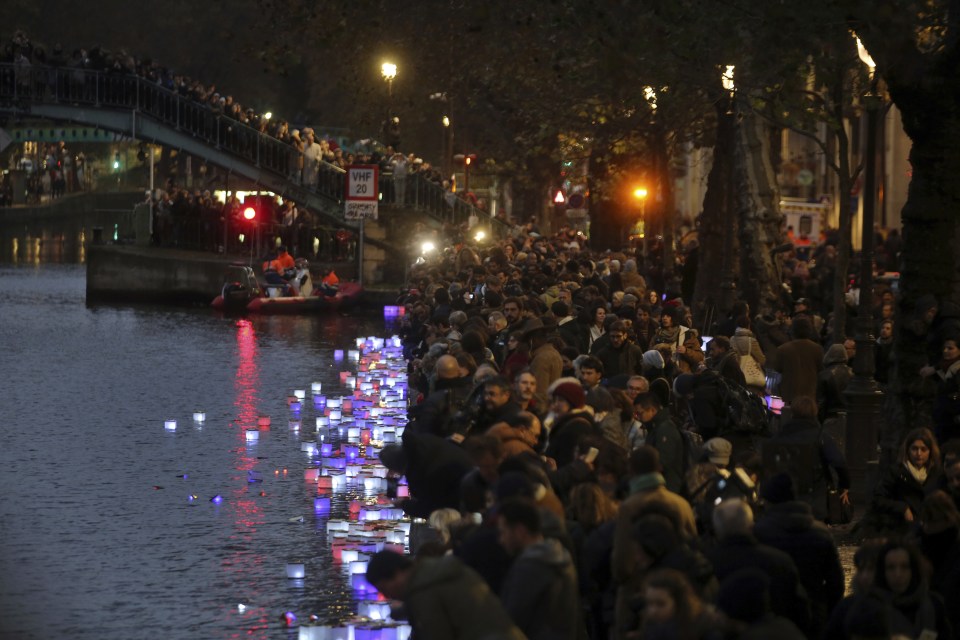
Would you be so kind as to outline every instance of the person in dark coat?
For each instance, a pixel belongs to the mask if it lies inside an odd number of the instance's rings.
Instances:
[[[798,569],[800,580],[809,595],[811,604],[811,629],[818,634],[825,624],[830,613],[843,597],[844,589],[844,576],[837,547],[830,532],[825,525],[814,519],[809,505],[796,500],[790,476],[786,474],[779,474],[763,482],[761,486],[761,497],[766,501],[766,507],[754,527],[754,534],[759,542],[785,552],[793,559]]]
[[[790,405],[796,397],[803,396],[816,397],[818,376],[821,369],[824,353],[822,347],[813,339],[817,336],[808,317],[802,316],[794,319],[792,328],[794,339],[776,349],[772,354],[767,364],[771,368],[781,373],[780,395]]]
[[[609,378],[623,374],[630,375],[638,374],[642,371],[643,363],[643,352],[640,347],[628,340],[625,322],[618,320],[611,324],[606,335],[609,340],[607,345],[597,350],[594,354],[602,363],[604,375]]]
[[[750,567],[734,571],[721,583],[716,605],[727,617],[729,631],[739,640],[802,640],[806,637],[794,623],[787,619],[776,615],[771,611],[770,578],[760,569]]]
[[[658,451],[667,490],[679,494],[685,490],[684,463],[684,446],[683,437],[661,399],[653,390],[635,397],[634,405],[637,410],[639,419],[647,428],[647,443]]]
[[[558,540],[543,537],[539,509],[530,501],[512,497],[499,505],[498,522],[501,545],[515,558],[501,588],[500,594],[504,607],[515,623],[530,640],[575,640],[585,634],[581,613],[576,571],[571,555]]]
[[[403,602],[415,637],[421,640],[486,640],[494,638],[505,640],[522,640],[526,637],[514,624],[496,596],[478,575],[453,556],[413,560],[408,557],[389,551],[380,551],[371,558],[366,575],[367,580],[386,597]]]
[[[897,463],[884,472],[875,490],[870,510],[865,516],[866,525],[880,533],[906,533],[916,522],[926,495],[937,489],[941,472],[939,449],[931,430],[923,428],[911,430],[901,445]]]
[[[820,419],[825,420],[836,416],[847,409],[847,400],[844,392],[853,376],[853,372],[847,363],[847,353],[843,344],[833,344],[828,348],[823,360],[823,368],[818,377],[818,388],[817,395]]]
[[[591,435],[602,435],[592,420],[592,415],[585,407],[586,395],[581,384],[574,379],[566,380],[562,378],[550,393],[551,402],[550,407],[557,418],[550,429],[549,436],[544,454],[556,462],[557,469],[575,462],[577,446],[582,438]]]
[[[730,575],[739,569],[750,567],[759,569],[770,577],[773,612],[789,619],[803,631],[808,631],[810,615],[808,596],[800,580],[797,568],[791,557],[782,551],[758,542],[753,533],[753,512],[745,501],[738,499],[725,500],[714,509],[713,524],[718,541],[716,547],[709,552],[708,556],[721,583]]]
[[[483,384],[483,395],[482,399],[483,405],[469,430],[471,435],[482,434],[486,433],[493,425],[510,420],[520,412],[520,405],[513,399],[511,384],[505,377],[496,376],[487,380]]]
[[[944,601],[936,594],[931,593],[924,575],[923,562],[919,549],[909,543],[892,541],[885,544],[879,554],[873,586],[884,596],[886,607],[885,616],[889,622],[891,634],[913,638],[935,638],[939,640],[950,640],[954,637],[946,613]],[[957,603],[953,602],[949,605],[954,608]]]
[[[789,450],[808,454],[809,461],[801,459],[801,468],[768,470],[772,474],[783,470],[790,473],[797,491],[797,498],[810,506],[814,517],[822,521],[826,516],[827,491],[832,484],[840,494],[840,500],[849,502],[850,475],[845,457],[832,437],[822,429],[817,419],[818,406],[811,396],[799,396],[794,399],[792,419],[783,424],[779,432],[762,445],[764,451],[775,453]],[[764,452],[764,465],[768,465],[776,456]],[[793,475],[798,472],[803,475]]]
[[[459,366],[455,357],[450,355],[444,355],[437,359],[435,367],[437,378],[434,390],[413,412],[412,420],[408,428],[412,431],[444,437],[448,436],[452,418],[466,403],[473,388],[472,379],[468,376],[461,376]]]
[[[930,584],[931,590],[938,594],[947,603],[960,603],[960,513],[949,495],[938,489],[927,496],[923,504],[920,517],[922,523],[918,540],[921,552],[931,565]],[[955,633],[960,629],[960,607],[949,607],[948,616]]]
[[[387,445],[380,453],[380,461],[393,474],[406,475],[411,497],[400,502],[399,506],[411,517],[428,518],[433,511],[443,508],[460,508],[460,485],[462,480],[474,467],[473,461],[461,447],[447,439],[430,434],[419,434],[406,430],[402,438],[402,445]]]

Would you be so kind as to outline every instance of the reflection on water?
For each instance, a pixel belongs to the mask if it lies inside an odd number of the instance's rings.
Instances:
[[[299,446],[299,432],[288,425],[287,394],[321,380],[325,389],[339,386],[332,350],[349,348],[355,336],[383,332],[382,323],[341,316],[232,319],[201,310],[85,305],[83,265],[0,265],[0,337],[2,341],[4,442],[0,450],[0,537],[0,637],[136,638],[289,638],[278,618],[288,609],[303,613],[341,607],[350,594],[338,572],[331,570],[324,529],[310,516],[301,524],[295,517],[309,514],[313,495],[302,479],[307,461]],[[289,583],[284,565],[295,558],[306,561],[308,579],[301,585]],[[248,443],[244,430],[257,427],[258,415],[271,415],[273,424]],[[193,422],[192,412],[204,409],[206,421]],[[176,430],[164,429],[165,418],[177,418]]]

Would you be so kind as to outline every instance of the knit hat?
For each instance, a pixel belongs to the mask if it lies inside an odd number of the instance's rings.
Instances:
[[[656,350],[651,349],[643,353],[642,359],[645,366],[657,369],[663,369],[665,364],[662,355]]]
[[[608,390],[600,385],[590,390],[586,395],[586,403],[593,408],[595,412],[611,412],[615,407],[615,403],[612,396]]]
[[[657,378],[650,382],[650,392],[654,393],[659,400],[662,407],[667,407],[670,405],[671,395],[671,390],[669,382],[665,378]]]
[[[632,294],[629,293],[625,293],[622,299],[622,304],[625,306],[635,306],[638,301],[638,298]]]
[[[704,450],[710,462],[724,466],[729,464],[733,448],[731,443],[727,440],[720,437],[709,439],[704,445]]]
[[[580,408],[584,406],[586,397],[583,388],[579,383],[569,382],[564,382],[556,387],[551,394],[557,396],[569,403],[572,408]]]
[[[681,374],[674,380],[673,389],[674,393],[679,396],[686,396],[692,393],[696,387],[697,379],[696,374]]]
[[[766,480],[761,483],[760,490],[761,497],[767,502],[773,504],[778,504],[796,500],[792,477],[785,473],[779,473]]]

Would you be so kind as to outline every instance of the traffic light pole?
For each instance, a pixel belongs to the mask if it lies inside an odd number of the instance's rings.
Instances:
[[[359,232],[358,255],[359,264],[358,265],[358,283],[362,288],[364,277],[363,271],[364,261],[364,234],[365,218],[361,216],[359,223]]]

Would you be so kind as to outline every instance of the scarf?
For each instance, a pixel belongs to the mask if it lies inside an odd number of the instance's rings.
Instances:
[[[916,468],[908,459],[904,464],[909,473],[916,481],[922,485],[926,482],[928,474],[927,467]]]
[[[665,480],[662,474],[655,472],[632,477],[629,481],[629,491],[631,495],[639,492],[648,490],[665,485]]]

